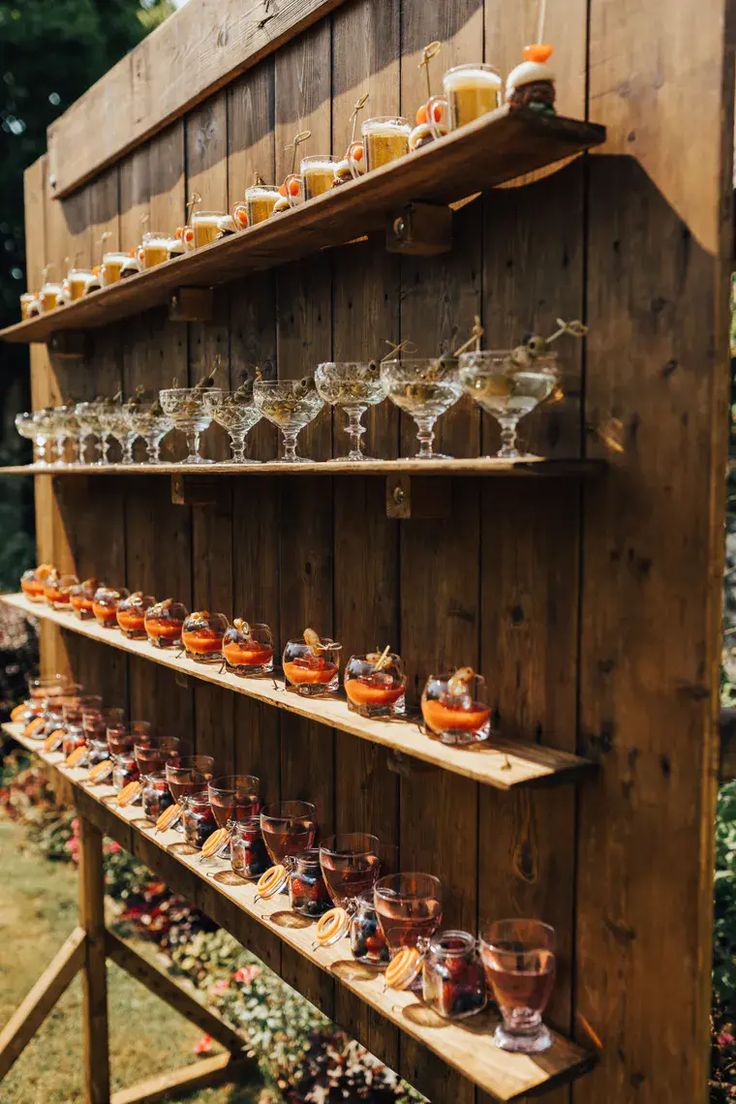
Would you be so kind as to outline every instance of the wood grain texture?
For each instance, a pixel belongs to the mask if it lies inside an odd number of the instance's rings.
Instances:
[[[83,978],[83,1007],[82,1014],[83,1058],[86,1099],[89,1104],[108,1104],[110,1092],[104,900],[104,874],[102,844],[102,832],[83,816],[79,816],[79,862],[78,863],[80,923],[85,932],[85,960]]]

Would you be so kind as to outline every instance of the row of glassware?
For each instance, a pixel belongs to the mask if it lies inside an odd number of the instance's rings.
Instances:
[[[206,611],[189,612],[183,604],[170,598],[157,602],[154,596],[100,584],[96,578],[80,582],[76,575],[60,573],[50,565],[44,564],[25,572],[21,578],[21,591],[31,602],[45,603],[56,611],[68,611],[81,620],[95,620],[102,628],[120,631],[128,639],[147,640],[154,648],[180,648],[191,661],[221,665],[224,670],[243,677],[273,676],[275,646],[271,629],[267,623],[251,623],[236,617],[231,624],[225,614]],[[491,733],[491,713],[485,679],[466,666],[450,672],[428,675],[421,698],[421,711],[428,734],[448,745],[460,746],[487,741]],[[371,719],[405,717],[407,679],[401,657],[386,646],[383,650],[349,657],[343,672],[343,687],[349,710]],[[286,688],[306,697],[334,696],[340,690],[341,643],[307,628],[300,637],[288,640],[280,657]]]
[[[314,951],[348,940],[353,956],[366,967],[383,972],[388,989],[416,991],[445,1020],[462,1020],[481,1011],[492,996],[503,1016],[493,1038],[500,1048],[532,1054],[549,1048],[552,1037],[541,1019],[555,980],[555,930],[533,919],[502,920],[486,925],[478,941],[470,931],[442,930],[443,886],[435,875],[419,872],[386,873],[395,849],[381,846],[378,837],[362,831],[320,836],[315,804],[298,799],[263,803],[261,780],[250,774],[219,775],[211,755],[192,755],[182,739],[154,734],[148,721],[127,721],[121,708],[104,708],[101,696],[84,694],[83,688],[59,674],[29,680],[29,699],[14,710],[11,719],[24,725],[24,736],[40,741],[47,752],[61,750],[68,767],[87,769],[86,782],[94,787],[111,782],[118,807],[140,803],[150,831],[182,834],[169,846],[180,853],[200,853],[200,861],[223,864],[213,875],[230,886],[256,882],[256,900],[270,900],[287,893],[289,909],[314,924]]]
[[[519,458],[516,442],[518,421],[552,396],[561,396],[556,354],[549,352],[531,356],[522,345],[514,350],[461,352],[458,357],[405,358],[371,362],[330,362],[319,364],[312,378],[273,381],[258,379],[233,391],[209,387],[163,389],[154,402],[99,399],[16,415],[17,432],[35,442],[34,464],[46,464],[50,444],[53,464],[64,465],[68,441],[72,443],[73,462],[85,463],[89,441],[98,438],[96,464],[107,464],[110,437],[120,441],[123,464],[133,463],[133,445],[140,436],[145,442],[148,463],[160,463],[160,442],[173,427],[185,433],[188,447],[185,464],[209,464],[199,453],[200,434],[214,421],[229,433],[233,463],[258,463],[245,457],[246,436],[262,416],[281,430],[283,442],[281,461],[293,463],[305,459],[296,453],[297,434],[317,416],[326,403],[345,410],[350,449],[340,460],[360,462],[367,459],[361,448],[364,412],[388,398],[416,422],[419,460],[443,459],[433,448],[435,422],[466,393],[499,423],[502,432],[498,457]]]
[[[21,297],[21,317],[25,319],[73,302],[93,290],[114,284],[126,277],[211,243],[226,234],[232,234],[276,216],[403,157],[497,109],[503,101],[503,80],[496,68],[480,62],[453,66],[443,75],[443,95],[432,95],[429,62],[440,51],[440,42],[430,43],[423,52],[422,65],[426,67],[428,99],[416,111],[415,126],[401,116],[381,116],[363,121],[360,138],[355,137],[358,112],[365,106],[369,95],[359,97],[350,118],[350,139],[343,156],[318,154],[302,157],[296,172],[298,146],[312,136],[308,130],[294,136],[291,171],[280,185],[264,183],[256,173],[256,182],[245,190],[244,201],[236,203],[229,212],[202,211],[197,209],[202,197],[193,194],[188,205],[188,222],[173,233],[147,230],[139,244],[128,252],[118,250],[103,252],[100,265],[89,268],[73,266],[61,281],[50,279],[48,265],[40,292],[26,291]],[[523,107],[542,113],[554,113],[554,75],[547,63],[553,47],[539,43],[525,47],[525,59],[506,79],[505,96],[511,112]]]

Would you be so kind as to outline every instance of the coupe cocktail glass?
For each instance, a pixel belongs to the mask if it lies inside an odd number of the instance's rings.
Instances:
[[[328,892],[335,906],[354,908],[358,898],[370,895],[380,873],[380,860],[378,855],[379,839],[365,832],[339,833],[325,838],[319,848],[319,858]]]
[[[45,453],[47,438],[39,425],[37,416],[39,412],[22,412],[15,415],[14,421],[15,427],[20,436],[33,442],[33,466],[40,466],[46,463]]]
[[[131,413],[135,409],[126,403],[115,403],[105,412],[104,421],[109,433],[117,440],[121,447],[121,464],[133,464],[132,450],[137,434],[131,423]]]
[[[299,800],[287,800],[266,805],[261,811],[260,820],[264,842],[272,862],[279,865],[288,856],[292,856],[309,849],[313,846],[317,830],[315,805]]]
[[[369,459],[361,451],[361,437],[366,432],[361,420],[368,407],[379,404],[386,396],[386,389],[381,379],[379,365],[375,362],[325,362],[318,365],[315,371],[315,382],[319,395],[330,405],[342,407],[347,415],[346,431],[351,441],[351,447],[347,456],[336,458],[345,461],[358,461]]]
[[[65,405],[53,408],[51,420],[51,430],[54,441],[54,450],[55,458],[53,462],[55,466],[66,466],[65,449],[68,441],[73,442],[71,463],[75,463],[76,455],[76,445],[75,436],[79,427],[77,420],[74,406]]]
[[[164,412],[160,402],[157,398],[153,403],[136,405],[131,411],[130,416],[131,427],[136,436],[140,436],[145,441],[147,461],[152,464],[157,464],[161,462],[159,453],[161,441],[172,428],[174,424],[171,418]]]
[[[434,428],[437,419],[459,400],[463,389],[458,376],[458,363],[456,359],[447,357],[394,360],[384,361],[381,365],[381,377],[390,400],[401,409],[410,414],[417,426],[417,437],[421,448],[415,458],[429,460],[450,458],[433,450]]]
[[[164,413],[170,417],[172,424],[186,434],[188,455],[182,463],[199,465],[213,463],[199,455],[200,434],[208,427],[211,421],[211,416],[205,405],[205,392],[211,392],[207,402],[213,402],[213,392],[219,393],[219,389],[195,387],[191,388],[173,388],[160,391],[159,396]]]
[[[486,680],[469,668],[462,668],[454,672],[429,676],[424,687],[421,700],[422,715],[428,731],[444,744],[459,746],[485,741],[490,733],[491,709],[486,700]]]
[[[496,455],[500,458],[516,459],[524,456],[517,449],[517,428],[520,420],[550,397],[560,381],[556,354],[547,354],[529,358],[526,363],[517,364],[510,350],[484,351],[461,353],[459,360],[459,379],[466,392],[489,414],[499,423],[501,430],[501,447]]]
[[[314,419],[324,405],[312,379],[308,378],[300,380],[270,381],[256,380],[254,384],[254,401],[256,406],[267,420],[281,429],[283,440],[283,455],[277,462],[306,462],[296,453],[296,443],[299,432]]]
[[[536,919],[498,920],[487,927],[480,940],[481,956],[488,984],[492,989],[503,1018],[494,1035],[495,1044],[501,1049],[530,1054],[546,1051],[552,1044],[551,1036],[542,1019],[554,985],[556,962],[554,929]]]
[[[254,403],[252,389],[243,387],[235,391],[205,391],[204,406],[211,419],[224,428],[229,434],[232,453],[232,461],[236,463],[258,463],[245,456],[245,437],[261,418],[261,412]]]
[[[365,717],[400,716],[405,714],[405,698],[406,678],[400,656],[385,650],[381,653],[377,652],[365,655],[351,656],[344,670],[344,686],[349,709]]]
[[[80,430],[79,443],[79,450],[80,462],[84,461],[88,442],[93,436],[100,438],[98,445],[99,456],[93,463],[100,464],[105,463],[104,451],[102,439],[103,431],[100,415],[100,409],[101,405],[99,401],[86,401],[75,404],[75,412]]]

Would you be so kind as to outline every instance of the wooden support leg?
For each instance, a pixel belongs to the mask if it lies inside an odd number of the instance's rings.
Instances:
[[[87,935],[83,985],[83,1055],[87,1104],[110,1104],[109,1048],[107,1006],[106,963],[106,937],[104,917],[104,881],[102,839],[100,831],[80,815],[79,854],[79,882],[80,922]]]

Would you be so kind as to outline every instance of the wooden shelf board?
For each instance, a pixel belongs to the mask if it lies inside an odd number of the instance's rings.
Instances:
[[[605,127],[559,116],[540,115],[528,109],[510,113],[505,106],[403,158],[269,220],[88,295],[78,301],[44,315],[14,324],[0,332],[0,339],[19,343],[46,342],[55,331],[96,328],[166,303],[176,289],[183,286],[214,286],[355,240],[384,226],[386,218],[411,200],[448,204],[573,156],[605,140]]]
[[[599,460],[532,457],[511,460],[491,458],[464,458],[430,461],[407,458],[358,462],[334,460],[293,463],[266,462],[237,464],[225,462],[201,465],[177,463],[145,464],[124,464],[29,465],[0,467],[0,475],[43,475],[64,476],[87,475],[232,475],[236,476],[253,475],[383,475],[402,474],[438,476],[445,475],[483,477],[553,477],[570,478],[594,476],[603,471],[605,464]]]
[[[504,791],[524,787],[576,783],[596,770],[595,765],[588,760],[545,746],[495,738],[487,744],[468,749],[447,747],[423,734],[415,720],[379,720],[365,718],[349,710],[344,698],[336,696],[323,699],[306,698],[286,689],[282,678],[245,678],[220,670],[218,665],[199,663],[177,653],[175,649],[157,649],[144,640],[128,640],[119,630],[103,628],[93,621],[81,621],[72,613],[54,611],[45,605],[31,603],[21,594],[0,596],[1,600],[28,615],[50,621],[65,629],[188,676],[231,690],[325,726],[345,732],[442,769],[456,773]]]
[[[141,808],[116,808],[112,786],[85,784],[86,768],[65,768],[61,753],[44,753],[37,742],[23,737],[21,725],[3,724],[3,730],[71,782],[80,812],[87,816],[94,804],[93,821],[110,837],[129,847],[127,834],[120,835],[121,827],[146,841],[145,851],[135,850],[156,871],[158,858],[173,860],[187,872],[185,880],[193,886],[188,895],[240,939],[243,928],[228,922],[228,916],[218,905],[218,898],[226,898],[237,909],[350,990],[387,1020],[431,1050],[498,1101],[512,1101],[574,1079],[591,1069],[596,1057],[556,1033],[552,1049],[537,1057],[506,1053],[496,1048],[490,1037],[497,1021],[492,1012],[484,1012],[459,1025],[442,1021],[412,994],[385,990],[383,974],[366,969],[351,959],[343,942],[331,947],[313,949],[314,924],[308,922],[302,927],[285,926],[284,896],[271,901],[256,901],[255,887],[252,883],[232,886],[213,881],[212,875],[230,868],[228,862],[220,860],[202,861],[199,854],[186,855],[169,851],[169,846],[183,839],[174,830],[156,835],[153,828],[141,826]]]

